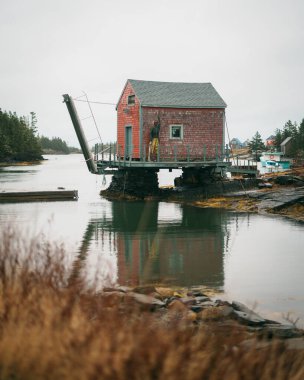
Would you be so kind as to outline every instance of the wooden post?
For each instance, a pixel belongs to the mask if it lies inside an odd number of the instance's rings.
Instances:
[[[131,152],[129,158],[129,166],[131,166],[131,164],[133,153],[133,144],[131,147]]]
[[[177,147],[175,144],[174,149],[174,159],[176,163],[177,161]]]
[[[109,161],[111,164],[111,160],[112,156],[111,158],[112,154],[112,144],[110,143],[109,157]]]
[[[203,148],[203,160],[206,161],[206,146],[204,143]]]
[[[95,144],[94,147],[94,160],[97,161],[98,159],[98,144]]]
[[[189,145],[186,146],[187,152],[187,160],[189,163],[190,159],[190,149]]]
[[[229,148],[227,143],[226,145],[226,149],[225,154],[226,152],[226,158],[227,162],[230,162],[229,152]]]
[[[102,161],[104,161],[104,155],[103,142],[101,145]]]

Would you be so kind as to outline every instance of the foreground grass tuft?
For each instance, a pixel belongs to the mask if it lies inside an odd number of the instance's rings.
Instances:
[[[304,351],[287,350],[283,342],[274,342],[263,349],[258,349],[253,346],[247,348],[239,344],[239,331],[232,331],[228,334],[218,334],[216,325],[195,325],[191,322],[184,323],[176,319],[169,323],[161,323],[162,313],[141,310],[134,302],[123,302],[121,298],[84,289],[80,280],[76,281],[65,268],[65,253],[61,247],[41,242],[39,238],[26,241],[18,236],[12,229],[8,228],[0,237],[0,379],[28,380],[45,379],[133,379],[162,379],[171,380],[225,379],[229,380],[248,379],[282,379],[299,380],[304,378]]]

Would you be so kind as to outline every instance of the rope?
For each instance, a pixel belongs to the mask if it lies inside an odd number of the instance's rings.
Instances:
[[[226,116],[225,114],[225,122],[227,133],[229,146],[232,153],[232,160],[235,161],[232,150],[230,137],[229,134],[228,126]],[[249,196],[247,192],[246,191],[241,179],[239,179],[239,183],[240,183],[242,188],[244,192],[246,197],[249,198]]]

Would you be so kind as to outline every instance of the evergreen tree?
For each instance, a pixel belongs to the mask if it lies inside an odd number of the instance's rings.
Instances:
[[[30,112],[30,127],[34,134],[38,133],[37,132],[37,125],[36,127],[37,122],[37,118],[35,112]]]
[[[259,132],[256,132],[255,134],[248,144],[249,149],[251,152],[255,152],[260,151],[265,149],[265,146],[261,136]]]
[[[0,111],[0,161],[9,161],[14,160],[18,161],[25,160],[33,160],[42,159],[42,153],[40,144],[36,136],[34,130],[31,129],[26,118],[24,117],[18,117],[16,113]]]
[[[295,157],[304,155],[304,118],[299,126],[296,121],[293,123],[289,120],[286,122],[282,129],[276,129],[275,134],[276,147],[279,149],[282,142],[288,137],[292,137],[291,144],[289,151],[289,155]]]

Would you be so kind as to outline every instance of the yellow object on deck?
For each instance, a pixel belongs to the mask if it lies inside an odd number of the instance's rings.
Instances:
[[[153,138],[149,145],[149,162],[151,159],[151,154],[157,154],[158,152],[159,143],[159,139],[157,138]]]

